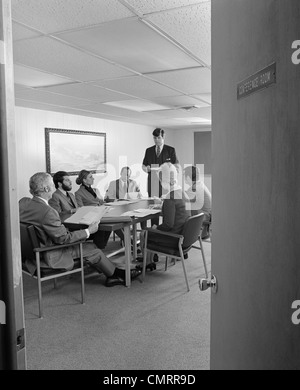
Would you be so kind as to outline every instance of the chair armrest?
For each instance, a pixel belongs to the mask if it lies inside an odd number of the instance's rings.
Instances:
[[[36,252],[44,252],[59,249],[76,245],[86,242],[86,240],[82,240],[71,243],[58,245],[57,245],[45,247],[38,248],[34,248],[33,251]]]
[[[167,236],[180,239],[181,238],[183,238],[183,235],[181,235],[169,232],[163,231],[156,229],[150,228],[146,228],[143,230],[158,234]]]

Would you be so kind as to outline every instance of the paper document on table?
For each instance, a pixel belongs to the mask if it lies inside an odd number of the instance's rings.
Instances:
[[[134,210],[134,214],[133,215],[138,218],[144,217],[150,215],[157,214],[155,213],[160,213],[161,211],[162,210],[145,209],[136,209],[138,210]]]
[[[72,216],[65,220],[65,222],[72,223],[84,224],[89,225],[94,223],[98,223],[100,222],[102,217],[109,211],[109,207],[107,206],[83,206],[78,209],[75,214],[72,215]]]

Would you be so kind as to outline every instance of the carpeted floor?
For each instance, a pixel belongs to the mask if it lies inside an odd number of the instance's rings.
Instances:
[[[26,334],[27,366],[29,370],[185,370],[209,370],[210,320],[210,290],[201,293],[198,286],[198,279],[205,276],[200,251],[193,249],[189,252],[189,258],[185,260],[191,291],[187,292],[181,264],[170,265],[166,273],[164,269],[164,257],[157,264],[157,270],[146,274],[145,282],[141,283],[139,279],[134,280],[130,288],[119,286],[108,288],[104,286],[105,277],[88,270],[85,277],[86,297],[86,305],[80,305],[80,284],[78,276],[67,279],[58,280],[58,288],[53,290],[53,281],[43,283],[44,318],[38,319],[37,291],[36,280],[24,275],[24,290]],[[204,245],[209,272],[211,260],[211,244],[208,240]],[[110,249],[119,244],[111,242]]]

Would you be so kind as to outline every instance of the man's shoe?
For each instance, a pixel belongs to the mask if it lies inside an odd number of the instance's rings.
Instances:
[[[131,272],[131,280],[132,280],[141,275],[142,274],[142,270],[135,268],[136,269],[132,269]]]
[[[107,277],[105,285],[107,287],[112,287],[116,285],[125,285],[125,280],[120,277],[116,276],[117,277]]]

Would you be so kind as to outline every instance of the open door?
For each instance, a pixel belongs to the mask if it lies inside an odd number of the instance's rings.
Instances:
[[[300,369],[300,326],[292,323],[293,302],[300,299],[300,108],[300,66],[294,58],[300,58],[300,50],[292,49],[293,42],[299,38],[300,0],[253,0],[249,1],[231,0],[212,0],[212,140],[213,172],[212,176],[213,214],[212,274],[218,278],[218,293],[212,294],[211,327],[211,369]]]
[[[16,191],[17,177],[16,160],[15,139],[14,84],[12,42],[11,0],[0,0],[0,107],[1,111],[0,120],[0,175],[1,179],[0,196],[0,218],[1,224],[0,247],[0,361],[0,369],[11,370],[26,369],[26,356],[23,299],[22,276],[20,246],[20,235],[17,192]]]

